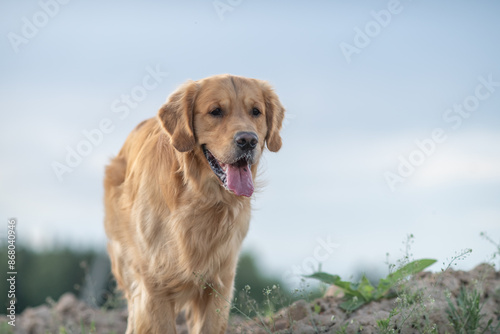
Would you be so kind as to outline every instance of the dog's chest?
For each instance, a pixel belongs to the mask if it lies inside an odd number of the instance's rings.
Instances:
[[[226,265],[232,266],[238,255],[241,244],[248,230],[250,218],[250,206],[241,205],[235,206],[230,206],[219,204],[212,206],[200,206],[190,212],[183,211],[184,213],[178,217],[178,243],[182,255],[185,255],[192,269],[202,272],[207,272],[219,270]]]

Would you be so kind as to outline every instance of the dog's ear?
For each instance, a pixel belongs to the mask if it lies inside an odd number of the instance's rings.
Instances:
[[[282,140],[280,136],[280,131],[282,127],[282,124],[284,117],[285,110],[280,101],[277,95],[272,88],[269,83],[263,81],[262,85],[265,102],[265,112],[268,131],[267,130],[266,140],[267,146],[270,151],[275,152],[279,151],[282,145]]]
[[[160,109],[158,113],[158,117],[164,129],[170,136],[171,144],[180,152],[186,152],[191,150],[194,148],[196,141],[193,128],[194,105],[198,89],[196,82],[192,81],[188,81],[180,87],[173,93],[169,97],[167,101]]]

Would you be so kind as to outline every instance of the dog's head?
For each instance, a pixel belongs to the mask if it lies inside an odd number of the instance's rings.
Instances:
[[[197,81],[188,81],[169,97],[168,101],[159,111],[158,116],[165,131],[169,134],[171,143],[178,152],[194,151],[206,160],[205,168],[210,169],[224,187],[236,195],[250,197],[254,191],[251,166],[257,164],[266,144],[270,151],[277,152],[282,146],[280,132],[285,110],[270,85],[264,81],[229,75],[218,75]]]

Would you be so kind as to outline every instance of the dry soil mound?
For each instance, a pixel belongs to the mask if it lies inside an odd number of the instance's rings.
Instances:
[[[345,312],[339,307],[340,297],[326,296],[311,303],[299,301],[287,308],[278,312],[272,320],[268,317],[263,320],[247,320],[236,316],[231,318],[227,333],[384,333],[457,333],[451,324],[446,310],[449,309],[448,298],[456,305],[461,287],[470,293],[475,290],[480,295],[481,314],[479,328],[485,329],[484,333],[500,333],[499,329],[493,330],[500,320],[500,272],[496,272],[491,266],[483,264],[468,272],[451,270],[441,273],[424,272],[417,275],[405,284],[404,293],[399,292],[399,298],[385,299],[368,304],[353,312]],[[124,333],[126,328],[127,311],[123,310],[107,310],[95,309],[78,300],[71,294],[64,294],[56,304],[27,309],[16,317],[15,333]],[[181,315],[177,320],[179,333],[187,333],[184,319]],[[9,333],[10,326],[6,326],[7,317],[1,315],[0,322],[4,322],[0,328],[2,332]],[[384,332],[377,324],[377,320],[390,319],[389,324]],[[399,313],[391,317],[391,311],[397,309]],[[491,318],[490,330],[485,328]]]

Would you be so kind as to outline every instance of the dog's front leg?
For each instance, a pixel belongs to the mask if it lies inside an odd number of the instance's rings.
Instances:
[[[150,295],[143,285],[139,285],[134,292],[134,294],[128,302],[129,316],[127,330],[126,334],[152,334],[156,333],[177,334],[175,322],[176,324],[175,306],[173,302],[162,296]]]
[[[234,274],[229,274],[222,278],[222,286],[218,286],[207,283],[200,287],[202,290],[199,296],[195,297],[191,302],[187,313],[188,325],[190,334],[224,334],[227,326],[233,294],[233,288]]]

